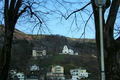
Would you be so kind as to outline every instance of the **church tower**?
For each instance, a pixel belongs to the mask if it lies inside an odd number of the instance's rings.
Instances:
[[[64,45],[62,52],[62,53],[67,54],[69,53],[69,49],[68,49],[67,45]]]

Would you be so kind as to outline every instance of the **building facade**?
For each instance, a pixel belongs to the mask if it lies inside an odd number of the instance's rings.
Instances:
[[[17,73],[16,75],[19,80],[25,80],[25,75],[22,73]]]
[[[35,64],[30,67],[30,71],[39,71],[40,70],[39,67],[40,66],[38,66]]]
[[[70,73],[72,76],[72,80],[77,80],[83,78],[88,78],[88,71],[87,73],[86,69],[83,69],[79,68],[77,69],[72,69],[71,68]]]
[[[58,53],[61,54],[65,54],[74,55],[78,55],[78,52],[74,52],[74,50],[70,49],[69,49],[67,45],[64,45],[62,52],[63,53]]]
[[[46,76],[49,78],[47,79],[54,80],[65,80],[64,73],[64,68],[62,66],[56,65],[58,66],[52,66],[51,72],[48,72]]]
[[[32,50],[32,56],[35,57],[46,56],[46,50]]]

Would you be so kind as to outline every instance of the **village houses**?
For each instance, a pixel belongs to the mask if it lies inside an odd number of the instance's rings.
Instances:
[[[9,72],[10,76],[10,80],[12,79],[13,80],[25,80],[25,76],[24,73],[20,72],[18,72],[15,70],[10,70]]]

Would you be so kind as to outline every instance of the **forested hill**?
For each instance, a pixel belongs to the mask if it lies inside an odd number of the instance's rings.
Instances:
[[[56,54],[61,52],[63,48],[64,45],[66,45],[70,48],[78,52],[79,53],[94,53],[96,52],[96,48],[95,41],[94,39],[85,39],[71,38],[58,35],[39,35],[25,34],[25,33],[20,31],[16,29],[15,28],[13,42],[13,48],[16,45],[20,45],[22,42],[28,44],[31,48],[38,47],[38,48],[43,47],[47,50],[49,54]],[[4,27],[0,27],[0,41],[1,39],[0,43],[2,44],[3,43],[3,39],[4,33],[3,35],[4,29]],[[20,47],[19,49],[21,49]]]
[[[96,44],[94,39],[85,39],[71,38],[58,35],[38,35],[26,34],[16,29],[14,33],[13,43],[12,48],[12,55],[11,66],[15,68],[17,68],[22,71],[26,71],[26,67],[27,69],[30,64],[33,64],[31,60],[32,60],[32,50],[35,48],[41,48],[46,50],[47,51],[47,55],[51,55],[54,57],[50,57],[44,60],[48,60],[45,62],[51,61],[53,62],[46,63],[48,66],[53,64],[66,64],[62,66],[70,65],[81,66],[87,68],[90,72],[94,72],[96,74],[98,71],[98,66],[96,54]],[[71,49],[75,51],[76,52],[78,52],[79,56],[62,56],[58,56],[58,53],[61,53],[64,45],[67,45],[69,49]],[[3,27],[0,27],[0,46],[2,49],[3,39],[4,33],[3,35],[4,30]],[[41,63],[41,64],[38,65],[42,65],[42,61],[37,63]],[[60,59],[58,58],[60,57]],[[95,65],[97,66],[94,66]]]

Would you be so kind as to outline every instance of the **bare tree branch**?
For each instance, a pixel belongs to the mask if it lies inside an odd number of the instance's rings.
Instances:
[[[7,22],[6,18],[8,18],[8,14],[7,16],[8,12],[8,4],[9,0],[5,0],[4,8],[4,12],[5,16],[4,15],[5,19],[5,25]]]
[[[63,0],[62,0],[63,2],[71,4],[78,4],[83,2],[70,2]]]
[[[84,26],[84,30],[80,38],[84,35],[84,39],[85,38],[85,34],[86,30],[85,32],[86,28],[86,27],[89,21],[93,14],[93,11],[87,20]]]
[[[113,35],[115,21],[117,16],[117,12],[119,8],[120,4],[120,0],[113,0],[112,4],[110,5],[114,7],[109,8],[111,9],[110,10],[106,23],[107,26],[105,26],[105,30],[107,31],[105,35],[109,37],[106,37],[110,40],[111,39],[115,39],[113,38],[114,34]],[[114,6],[115,5],[117,6]]]
[[[14,11],[16,0],[11,0],[10,6],[10,10],[14,9],[12,10]]]
[[[26,9],[30,6],[26,6],[25,8],[18,13],[17,17],[20,17],[25,11],[26,13]]]
[[[66,17],[63,15],[62,16],[67,20],[71,15],[84,9],[89,5],[92,3],[90,2],[88,3],[83,7],[72,12]]]
[[[18,13],[22,3],[22,0],[17,0],[15,8],[15,11],[16,17]]]

